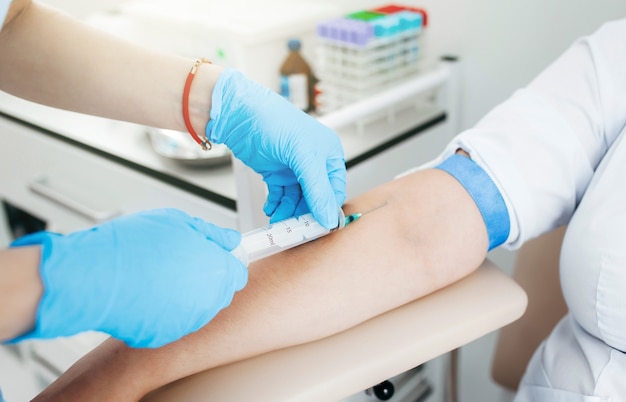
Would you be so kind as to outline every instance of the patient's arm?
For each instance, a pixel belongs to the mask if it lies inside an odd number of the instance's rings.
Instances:
[[[318,339],[341,331],[456,281],[474,271],[485,258],[488,245],[487,232],[479,211],[468,194],[454,178],[440,170],[425,170],[388,183],[348,202],[344,209],[348,213],[363,211],[385,204],[344,229],[319,240],[268,258],[250,265],[249,285],[235,296],[232,305],[199,331],[161,349],[130,349],[117,340],[107,341],[76,364],[36,400],[54,400],[55,395],[64,400],[135,400],[161,385],[202,370],[288,346]]]

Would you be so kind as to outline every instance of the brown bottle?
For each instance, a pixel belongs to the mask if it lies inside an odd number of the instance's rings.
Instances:
[[[298,39],[290,39],[288,42],[289,54],[281,66],[280,71],[280,91],[282,95],[303,111],[307,112],[311,112],[315,110],[315,86],[318,80],[314,75],[310,66],[300,53],[301,43]]]

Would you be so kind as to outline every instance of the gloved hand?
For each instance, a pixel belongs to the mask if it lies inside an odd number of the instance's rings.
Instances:
[[[346,196],[346,170],[342,145],[336,133],[290,103],[280,95],[245,77],[234,69],[226,69],[220,75],[213,90],[210,117],[205,136],[211,141],[226,144],[237,158],[263,176],[269,192],[264,211],[273,222],[306,213],[310,211],[318,222],[328,229],[337,228],[338,220],[337,206],[343,206]]]
[[[38,308],[35,330],[11,342],[32,338],[50,338],[73,335],[86,330],[99,330],[124,341],[132,347],[159,347],[197,330],[211,320],[220,310],[229,305],[235,292],[243,288],[247,281],[247,271],[244,265],[228,252],[239,244],[241,238],[238,231],[223,229],[175,209],[160,209],[121,217],[87,230],[65,235],[43,232],[26,236],[14,242],[12,247],[42,244],[40,273],[45,290]]]

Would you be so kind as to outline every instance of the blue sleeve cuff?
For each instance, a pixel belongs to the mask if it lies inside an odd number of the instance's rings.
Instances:
[[[507,240],[510,230],[510,223],[508,211],[504,200],[500,192],[495,184],[484,170],[470,158],[462,155],[454,154],[435,167],[436,168],[447,172],[459,181],[470,195],[476,204],[482,216],[487,228],[489,241],[489,251],[502,244]]]

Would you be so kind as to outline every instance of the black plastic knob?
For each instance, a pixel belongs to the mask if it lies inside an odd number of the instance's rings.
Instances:
[[[391,382],[386,380],[375,386],[373,388],[374,395],[381,401],[386,401],[392,398],[395,392],[395,387]]]

